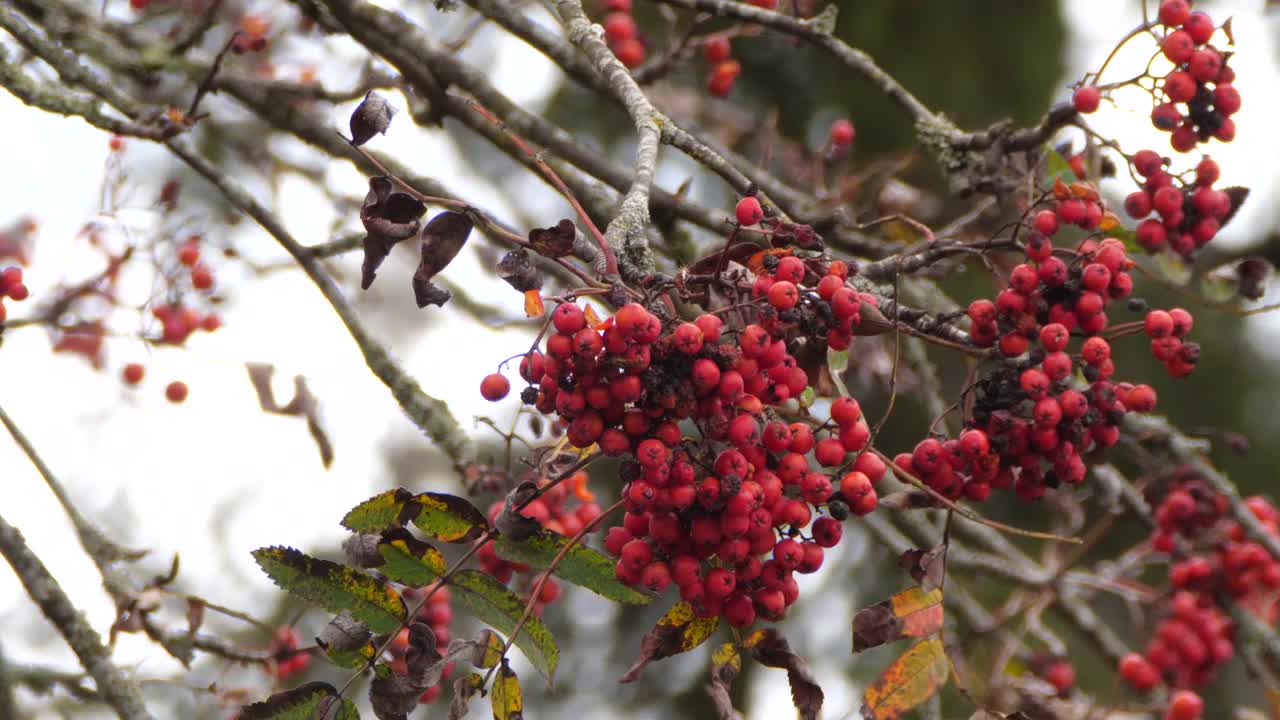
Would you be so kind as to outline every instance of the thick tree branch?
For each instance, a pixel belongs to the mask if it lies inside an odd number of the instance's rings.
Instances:
[[[142,720],[151,718],[135,683],[113,664],[100,636],[72,603],[66,594],[41,561],[29,548],[20,532],[0,517],[0,550],[19,578],[28,594],[70,646],[85,669],[94,680],[100,694],[122,720]]]

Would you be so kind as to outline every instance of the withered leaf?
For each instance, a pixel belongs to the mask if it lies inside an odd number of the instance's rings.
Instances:
[[[804,660],[792,651],[784,636],[775,628],[767,628],[753,632],[745,638],[743,643],[750,651],[755,660],[766,666],[783,669],[787,671],[793,702],[801,720],[817,720],[824,698],[824,693],[818,685]]]
[[[526,480],[513,489],[505,498],[503,507],[495,521],[495,525],[504,538],[516,542],[529,538],[543,528],[537,520],[520,514],[516,509],[537,493],[537,486],[535,482]]]
[[[945,558],[947,547],[943,545],[938,545],[926,551],[917,549],[909,549],[900,555],[898,563],[901,568],[909,573],[926,593],[942,586],[945,575],[946,565]]]
[[[425,690],[439,681],[443,673],[445,663],[436,648],[436,636],[428,624],[413,621],[408,627],[408,645],[405,652],[406,670],[404,674],[390,673],[376,673],[369,690],[371,706],[379,720],[403,720],[417,707],[419,698]]]
[[[856,653],[892,642],[905,637],[922,637],[938,632],[943,626],[943,596],[940,590],[925,591],[918,587],[911,587],[879,603],[858,610],[853,619],[853,652]]]
[[[734,244],[725,252],[718,251],[697,260],[688,268],[689,272],[694,275],[708,275],[714,273],[717,268],[721,266],[723,254],[726,262],[734,262],[745,265],[750,258],[765,249],[754,243],[741,241]]]
[[[883,334],[892,331],[895,327],[894,323],[887,318],[879,308],[864,300],[861,303],[858,315],[859,321],[852,329],[852,334],[856,336],[871,336]]]
[[[568,219],[561,219],[557,225],[547,228],[536,228],[530,231],[528,237],[534,250],[541,255],[552,258],[566,257],[572,253],[577,230],[573,222]]]
[[[733,707],[729,689],[741,668],[741,657],[736,646],[732,643],[724,643],[712,654],[711,678],[705,689],[712,701],[720,720],[743,720],[743,716]]]
[[[357,620],[346,610],[333,617],[329,623],[322,629],[320,635],[315,638],[317,644],[322,650],[338,652],[352,652],[362,647],[372,639],[372,634],[367,625]]]
[[[374,91],[369,91],[364,99],[350,117],[349,123],[353,144],[358,146],[364,144],[375,134],[385,134],[394,115],[396,110],[386,99]]]
[[[322,424],[318,399],[310,391],[305,378],[301,374],[294,377],[294,397],[283,407],[276,401],[271,384],[271,379],[274,373],[274,365],[259,363],[247,363],[246,367],[261,408],[264,412],[288,416],[300,416],[306,419],[308,430],[317,445],[323,465],[327,468],[332,464],[334,452],[332,444]]]
[[[206,603],[203,599],[189,596],[188,601],[187,617],[188,625],[188,636],[193,638],[202,625],[205,615]]]
[[[794,246],[804,249],[819,250],[823,249],[823,244],[811,226],[806,224],[784,222],[778,224],[774,231],[771,240],[775,247]]]
[[[680,601],[674,605],[642,639],[640,655],[620,679],[620,683],[633,682],[650,662],[691,650],[707,640],[719,626],[719,616],[700,618],[688,601]]]
[[[454,692],[449,708],[448,720],[460,720],[468,714],[471,699],[483,686],[483,677],[477,673],[471,672],[456,679],[453,686]]]
[[[466,242],[473,227],[471,219],[465,214],[449,211],[438,213],[423,229],[420,264],[413,277],[412,283],[417,304],[421,308],[430,305],[442,305],[451,297],[448,292],[432,284],[430,280],[451,262]]]
[[[1235,216],[1243,204],[1250,194],[1250,189],[1246,187],[1236,186],[1231,186],[1222,190],[1229,196],[1231,203],[1228,213],[1222,218],[1220,226],[1225,227]]]
[[[497,266],[499,276],[516,290],[523,293],[541,288],[543,284],[542,276],[532,264],[528,252],[522,248],[518,248],[507,253],[502,257]]]
[[[366,291],[373,282],[378,268],[397,242],[414,236],[419,230],[421,217],[426,211],[426,206],[409,194],[395,191],[393,182],[385,176],[374,176],[369,179],[369,189],[360,211],[360,216],[367,234],[363,242],[364,253],[361,286]]]

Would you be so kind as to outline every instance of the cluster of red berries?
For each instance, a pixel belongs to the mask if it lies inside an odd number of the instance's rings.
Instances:
[[[1072,196],[1053,210],[1040,211],[1026,249],[1027,262],[1013,267],[1008,286],[993,300],[979,299],[968,305],[972,341],[979,346],[996,345],[1005,360],[975,382],[973,409],[959,438],[944,441],[929,437],[896,458],[894,463],[948,497],[985,500],[993,488],[1014,487],[1020,498],[1037,499],[1050,487],[1083,481],[1086,471],[1082,455],[1096,447],[1111,447],[1119,438],[1119,424],[1126,412],[1150,412],[1156,405],[1156,393],[1150,386],[1111,381],[1115,371],[1109,342],[1098,334],[1108,327],[1106,308],[1111,301],[1128,296],[1133,285],[1127,271],[1134,265],[1120,241],[1111,238],[1083,241],[1068,262],[1054,254],[1050,241],[1064,215],[1069,219],[1088,218],[1097,200]],[[1085,336],[1076,353],[1068,352],[1073,334]]]
[[[122,379],[128,386],[136,386],[140,384],[145,376],[145,367],[139,363],[130,363],[125,365],[122,371]],[[165,387],[165,395],[168,400],[176,404],[184,402],[189,392],[188,386],[183,381],[172,381]]]
[[[182,265],[190,269],[190,280],[193,288],[203,291],[211,289],[213,285],[213,276],[211,270],[204,264],[200,262],[200,245],[198,236],[193,236],[183,243],[177,253],[177,258]]]
[[[274,675],[280,681],[285,681],[290,677],[305,670],[310,665],[311,657],[309,651],[298,652],[300,637],[296,630],[292,626],[284,625],[277,629],[270,646],[269,651],[275,660],[274,669]]]
[[[709,94],[718,97],[727,97],[731,92],[734,84],[742,69],[740,63],[731,57],[731,47],[729,38],[722,35],[714,35],[707,38],[703,44],[703,56],[711,66],[711,70],[707,78],[707,89]]]
[[[25,301],[29,296],[29,290],[23,282],[23,269],[17,266],[9,266],[0,272],[0,325],[4,322],[7,316],[7,311],[2,300],[7,297],[16,301]]]
[[[1145,180],[1141,189],[1127,196],[1124,203],[1127,214],[1141,221],[1136,230],[1136,241],[1151,253],[1169,248],[1187,258],[1215,237],[1221,226],[1234,210],[1234,201],[1228,191],[1212,188],[1220,175],[1219,165],[1207,156],[1196,166],[1194,180],[1188,183],[1164,170],[1164,159],[1152,150],[1141,150],[1133,156],[1132,162],[1136,170]],[[1159,218],[1147,218],[1154,211]]]
[[[1170,568],[1169,579],[1173,589],[1166,616],[1162,618],[1144,654],[1132,653],[1121,662],[1121,676],[1136,690],[1147,691],[1163,682],[1178,688],[1199,688],[1211,680],[1215,669],[1234,655],[1234,627],[1227,611],[1219,603],[1226,596],[1271,624],[1280,610],[1275,597],[1280,585],[1280,564],[1261,544],[1247,539],[1241,525],[1230,517],[1228,500],[1191,472],[1177,479],[1158,504],[1154,517],[1157,527],[1152,539],[1152,548],[1178,559]],[[1247,507],[1270,534],[1280,535],[1280,512],[1264,497],[1257,496],[1246,499]]]
[[[602,23],[607,41],[614,54],[623,65],[633,69],[643,63],[647,55],[646,45],[640,37],[637,24],[632,14],[632,0],[607,0],[605,7],[607,14]]]
[[[1185,337],[1190,331],[1193,325],[1193,316],[1183,308],[1173,308],[1167,311],[1158,309],[1149,311],[1144,321],[1143,326],[1145,332],[1151,340],[1151,352],[1156,359],[1165,364],[1168,373],[1173,377],[1184,377],[1193,371],[1199,359],[1200,349],[1198,344],[1185,341]]]
[[[866,449],[871,433],[856,401],[845,397],[832,402],[830,421],[815,430],[809,423],[780,421],[768,407],[802,396],[809,378],[788,350],[786,336],[794,331],[847,348],[861,320],[862,307],[875,299],[847,287],[847,265],[766,254],[756,280],[739,288],[754,300],[737,308],[754,321],[732,329],[716,314],[703,314],[691,322],[667,322],[637,303],[626,304],[611,318],[593,326],[580,306],[564,302],[553,311],[544,353],[536,350],[523,357],[519,374],[532,385],[521,394],[524,401],[567,422],[566,439],[577,448],[597,444],[605,455],[626,457],[620,469],[626,510],[623,524],[610,530],[605,549],[620,557],[615,572],[625,582],[660,593],[674,581],[682,596],[706,616],[721,615],[734,626],[750,625],[757,617],[778,620],[799,595],[793,572],[810,573],[821,567],[824,549],[838,544],[847,515],[871,513],[878,503],[874,485],[885,473],[885,463]],[[487,398],[506,388],[500,375],[491,375],[481,386]],[[690,419],[702,437],[686,439],[678,422]],[[812,470],[810,457],[821,466],[848,470],[835,476]],[[860,453],[851,465],[848,454]]]
[[[1159,22],[1168,30],[1161,42],[1161,52],[1176,67],[1163,78],[1160,86],[1166,101],[1157,105],[1152,112],[1152,122],[1157,129],[1171,133],[1171,146],[1178,152],[1188,152],[1199,143],[1214,138],[1228,143],[1235,137],[1235,126],[1231,116],[1240,109],[1241,97],[1232,84],[1236,73],[1227,65],[1229,55],[1208,44],[1217,29],[1207,13],[1192,10],[1187,0],[1163,0],[1159,10]]]
[[[420,589],[406,587],[401,591],[406,604],[416,605],[420,598],[430,593],[428,600],[419,610],[414,621],[427,624],[435,635],[437,648],[442,649],[448,646],[451,637],[449,628],[453,617],[450,601],[451,597],[447,586],[437,587],[430,585]],[[387,649],[391,657],[390,664],[393,672],[403,675],[408,671],[406,658],[410,637],[409,627],[402,627]],[[425,690],[419,698],[421,704],[431,703],[441,695],[445,683],[452,676],[454,669],[453,663],[449,662],[445,666],[439,681]]]
[[[221,327],[221,318],[215,313],[204,314],[190,306],[177,303],[161,303],[153,307],[152,314],[161,324],[161,335],[155,340],[162,344],[183,345],[195,331],[213,332]]]
[[[567,537],[576,536],[587,524],[596,520],[602,511],[593,494],[587,489],[588,475],[580,471],[554,485],[544,477],[537,484],[546,491],[519,510],[520,515],[537,521],[543,528]],[[476,554],[482,570],[507,585],[516,573],[529,573],[529,566],[508,561],[497,555],[493,541],[487,541]],[[533,608],[535,614],[540,616],[545,606],[560,598],[562,589],[554,578],[548,577],[542,585]],[[496,501],[490,506],[488,514],[491,523],[495,523],[504,506],[503,501]],[[525,575],[530,592],[539,573]],[[568,501],[571,497],[577,500],[573,505]]]

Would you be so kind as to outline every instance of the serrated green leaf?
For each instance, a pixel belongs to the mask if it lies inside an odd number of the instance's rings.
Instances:
[[[556,565],[553,574],[569,582],[591,590],[607,598],[623,603],[642,605],[651,602],[653,597],[636,590],[618,580],[615,571],[615,563],[594,549],[576,543]],[[540,569],[548,567],[571,539],[549,530],[541,530],[524,540],[512,541],[504,537],[499,538],[495,548],[498,555],[509,561],[526,564]]]
[[[525,602],[491,576],[474,570],[464,570],[455,574],[450,582],[452,597],[460,601],[465,609],[480,620],[509,638],[524,610]],[[558,649],[550,631],[538,617],[530,616],[523,626],[514,644],[522,651],[538,671],[551,682],[558,662]]]
[[[240,715],[241,720],[314,720],[324,714],[337,720],[359,720],[359,712],[353,703],[346,699],[339,699],[338,692],[332,685],[322,682],[311,682],[293,689],[274,694],[265,701],[245,706]],[[340,706],[336,715],[331,715],[327,712],[334,701],[340,701]]]
[[[521,690],[518,678],[504,660],[491,688],[491,705],[495,720],[520,720],[522,716],[523,703]]]
[[[1078,180],[1067,159],[1061,154],[1055,150],[1049,150],[1046,162],[1046,173],[1043,187],[1048,190],[1054,186],[1055,179],[1060,178],[1063,183],[1070,184],[1078,181]]]
[[[416,508],[409,510],[408,503],[414,496],[402,487],[379,494],[361,503],[346,514],[341,523],[347,529],[357,532],[377,532],[394,527],[401,527],[412,518],[406,515],[407,512],[416,512]]]
[[[408,502],[410,507],[416,506],[418,509],[411,521],[424,532],[440,541],[454,543],[473,540],[489,528],[488,522],[484,514],[468,501],[460,497],[443,493],[427,493],[416,494]]]
[[[377,569],[390,579],[415,588],[426,586],[444,574],[446,567],[446,562],[440,551],[428,544],[410,536],[407,531],[399,530],[387,534],[377,547],[385,563]]]
[[[399,628],[406,614],[406,607],[398,592],[392,587],[350,567],[311,557],[293,548],[274,546],[253,551],[254,558],[275,584],[290,593],[335,613],[348,610],[354,618],[363,622],[375,633],[391,632]]]

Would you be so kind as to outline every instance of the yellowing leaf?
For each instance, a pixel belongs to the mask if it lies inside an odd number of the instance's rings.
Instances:
[[[406,504],[414,495],[401,487],[381,493],[361,503],[346,514],[341,524],[348,529],[358,532],[378,532],[393,527],[403,526],[412,516],[406,516]]]
[[[524,610],[525,602],[511,591],[489,575],[473,570],[464,570],[454,575],[450,583],[453,598],[461,602],[462,606],[477,618],[507,636],[511,636]],[[549,629],[538,617],[532,616],[527,619],[514,643],[526,656],[538,671],[551,681],[558,661],[558,649]]]
[[[444,574],[446,567],[446,562],[440,551],[430,545],[415,538],[402,528],[398,528],[386,533],[383,540],[378,546],[378,550],[384,561],[383,565],[377,569],[389,578],[406,585],[417,588],[426,586]]]
[[[741,668],[741,657],[736,646],[732,643],[724,643],[712,655],[711,679],[705,689],[712,701],[720,720],[742,720],[741,714],[733,707],[729,689]]]
[[[719,626],[719,616],[704,618],[698,617],[692,605],[685,601],[680,601],[673,606],[643,638],[640,655],[619,681],[623,683],[633,682],[650,662],[688,651],[705,642]]]
[[[253,557],[278,586],[290,593],[335,613],[348,610],[354,618],[363,622],[375,633],[391,632],[400,628],[406,613],[405,605],[398,592],[392,587],[350,567],[311,557],[292,548],[275,546],[253,551]]]
[[[522,720],[522,711],[523,705],[521,688],[517,677],[504,659],[501,667],[496,676],[490,691],[493,716],[495,720]]]
[[[426,492],[413,496],[411,502],[421,508],[412,521],[419,529],[441,541],[452,543],[472,540],[488,529],[488,523],[483,513],[465,499],[450,494]]]
[[[912,587],[898,593],[889,599],[859,610],[853,617],[853,653],[859,652],[907,637],[922,637],[935,633],[942,627],[943,621],[942,591],[938,589],[926,592],[919,587]]]
[[[915,644],[889,665],[875,681],[865,691],[862,712],[864,720],[895,720],[933,696],[947,681],[949,673],[949,663],[942,640],[935,635]]]

